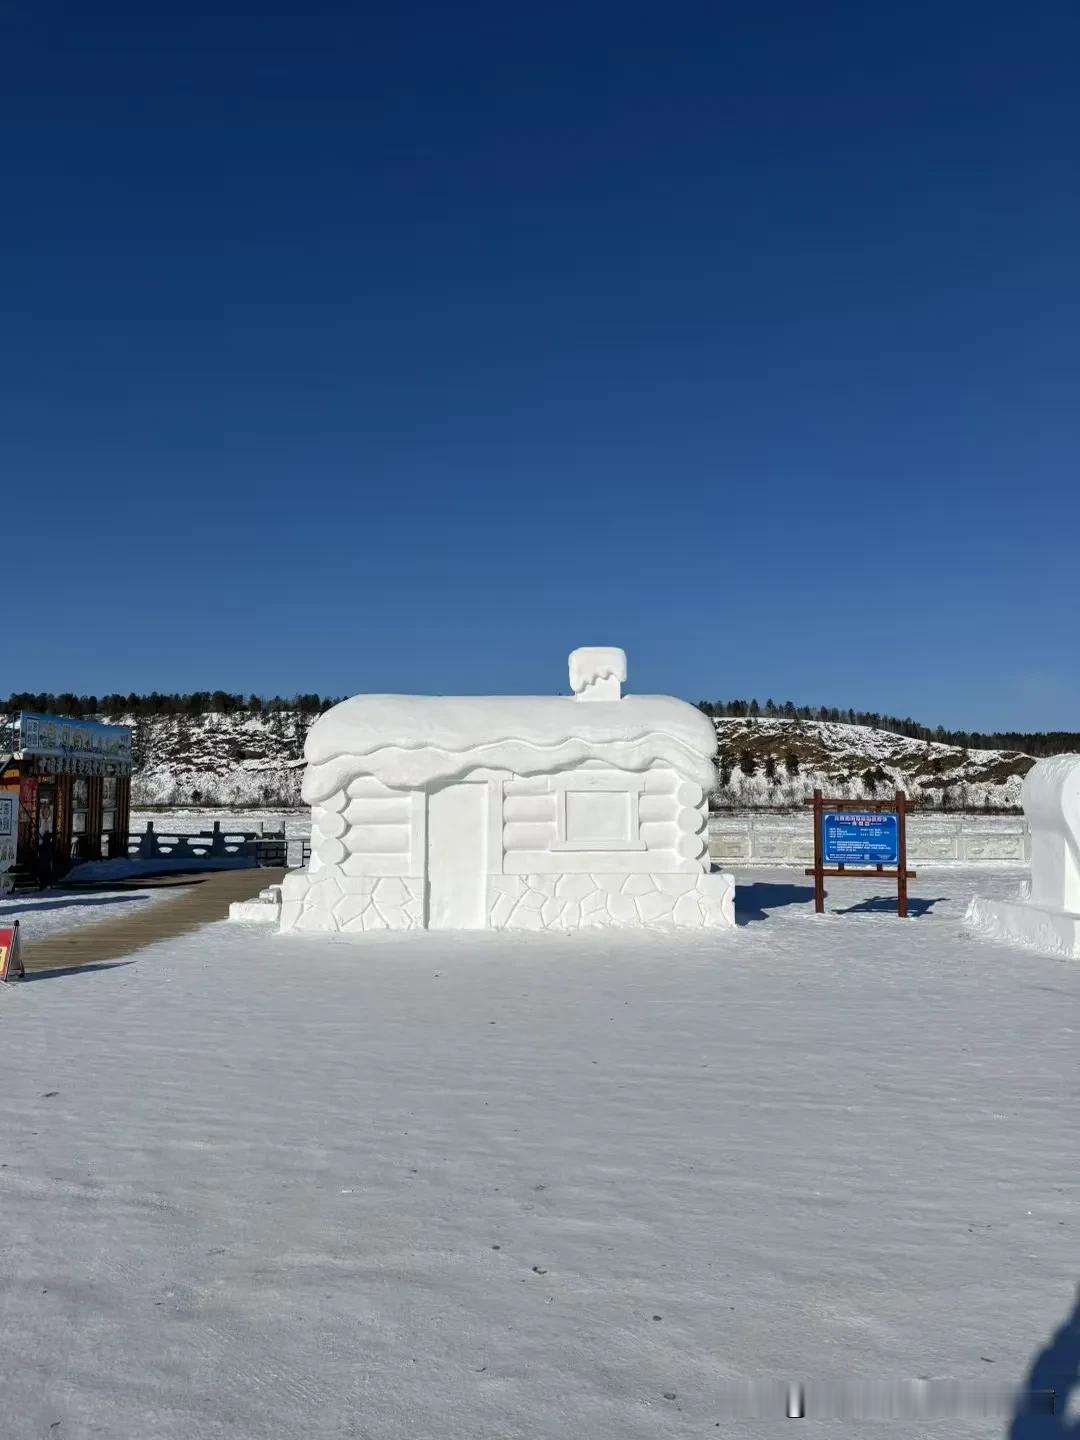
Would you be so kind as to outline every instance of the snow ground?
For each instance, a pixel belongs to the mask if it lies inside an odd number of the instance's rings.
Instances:
[[[777,1420],[727,1421],[733,1381],[894,1381],[922,1375],[1017,1383],[1072,1307],[1080,1260],[1076,1103],[1080,968],[970,936],[960,922],[970,893],[1014,893],[1020,876],[942,871],[913,886],[919,917],[902,923],[876,904],[876,882],[833,882],[829,916],[812,917],[809,882],[786,871],[740,875],[738,930],[684,935],[376,935],[338,944],[225,923],[150,949],[112,968],[7,987],[0,995],[6,1100],[0,1121],[0,1343],[8,1360],[0,1393],[0,1434],[202,1440],[359,1436],[381,1440],[776,1435]],[[889,1437],[1006,1435],[1008,1419],[892,1422]],[[851,1437],[859,1424],[820,1421],[813,1434]]]
[[[57,889],[11,893],[0,897],[0,923],[8,923],[18,918],[23,939],[40,938],[47,934],[85,924],[102,922],[133,913],[147,904],[161,902],[182,892],[167,887],[131,889],[105,888],[97,889],[80,889],[76,891]]]

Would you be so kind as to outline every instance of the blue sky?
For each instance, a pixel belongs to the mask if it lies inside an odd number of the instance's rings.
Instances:
[[[623,644],[634,689],[852,705],[971,727],[1080,727],[1077,573],[1080,364],[1079,12],[1073,4],[601,4],[112,3],[1,3],[0,484],[6,497],[7,615],[1,688],[124,689],[547,691],[565,688],[565,654],[577,643]]]

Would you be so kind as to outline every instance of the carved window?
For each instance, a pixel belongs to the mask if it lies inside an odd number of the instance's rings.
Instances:
[[[645,845],[640,837],[639,800],[644,784],[643,777],[613,772],[583,770],[555,776],[557,836],[555,848],[559,850],[596,851],[645,850]]]

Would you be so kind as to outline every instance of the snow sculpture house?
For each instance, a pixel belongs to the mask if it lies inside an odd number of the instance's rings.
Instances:
[[[312,852],[308,869],[288,875],[282,886],[281,929],[352,934],[379,929],[564,929],[587,925],[732,926],[734,879],[709,867],[706,800],[715,783],[713,722],[684,701],[664,696],[621,696],[627,661],[621,649],[587,648],[569,656],[572,697],[447,697],[368,695],[351,698],[322,715],[307,735],[304,797],[312,806]]]
[[[966,918],[971,925],[994,938],[1017,941],[1048,953],[1080,958],[1080,755],[1062,755],[1038,761],[1026,775],[1023,786],[1023,808],[1031,831],[1031,877],[1029,891],[1017,900],[996,900],[977,897],[970,902]]]

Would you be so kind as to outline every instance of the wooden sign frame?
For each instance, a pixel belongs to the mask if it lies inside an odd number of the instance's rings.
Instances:
[[[866,878],[881,875],[897,879],[897,915],[904,919],[908,914],[907,880],[917,878],[917,872],[907,869],[906,817],[912,807],[903,791],[897,790],[892,800],[874,801],[825,798],[821,789],[815,789],[812,798],[804,801],[805,805],[814,807],[814,866],[806,868],[805,874],[815,878],[815,913],[824,914],[825,878]],[[895,870],[879,864],[874,868],[851,868],[841,864],[827,870],[824,865],[823,828],[823,814],[843,811],[862,813],[895,813],[897,817],[897,865]]]
[[[19,953],[19,923],[17,919],[6,925],[0,925],[0,982],[7,982],[16,977],[22,977],[26,974]]]

